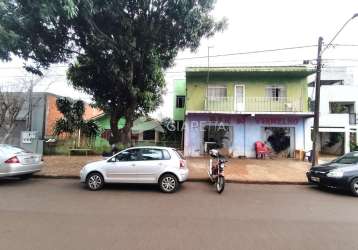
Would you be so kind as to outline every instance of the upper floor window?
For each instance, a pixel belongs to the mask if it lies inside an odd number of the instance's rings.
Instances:
[[[185,96],[176,96],[176,108],[184,108],[185,104]]]
[[[287,92],[285,86],[277,85],[273,85],[266,87],[266,97],[268,97],[278,101],[280,98],[287,97]]]
[[[330,102],[330,113],[347,113],[351,114],[355,113],[355,106],[353,102]]]
[[[218,99],[222,98],[227,97],[227,88],[226,86],[214,85],[212,86],[208,86],[207,91],[207,97],[211,99]]]

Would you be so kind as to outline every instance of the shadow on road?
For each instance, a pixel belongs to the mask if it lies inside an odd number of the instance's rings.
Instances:
[[[16,177],[8,177],[4,178],[0,178],[0,187],[3,186],[20,186],[31,185],[40,181],[39,179],[32,178],[24,180],[20,178]]]
[[[330,188],[326,187],[322,187],[311,185],[313,186],[308,186],[308,189],[316,192],[320,192],[328,195],[339,196],[353,197],[351,193],[349,191],[345,190]]]

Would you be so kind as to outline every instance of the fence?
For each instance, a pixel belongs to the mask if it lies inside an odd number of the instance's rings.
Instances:
[[[291,112],[304,112],[304,107],[303,103],[299,98],[281,97],[246,97],[244,103],[235,103],[235,97],[206,97],[204,105],[205,111],[235,112]]]

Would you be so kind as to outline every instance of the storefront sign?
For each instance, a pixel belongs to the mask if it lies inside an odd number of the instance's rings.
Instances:
[[[255,120],[257,124],[266,124],[273,125],[271,124],[280,125],[297,125],[299,122],[299,118],[291,117],[257,117]]]
[[[270,124],[285,125],[297,125],[299,122],[299,118],[295,117],[254,117],[256,124],[267,124],[272,125]],[[212,123],[219,123],[230,124],[234,123],[239,124],[244,124],[246,120],[249,117],[240,116],[236,117],[232,117],[223,115],[223,116],[218,115],[216,116],[209,116],[206,121]]]

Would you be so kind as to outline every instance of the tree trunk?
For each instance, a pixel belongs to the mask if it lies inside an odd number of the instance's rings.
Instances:
[[[5,144],[12,133],[15,127],[15,125],[10,126],[8,129],[7,129],[5,134],[3,138],[1,139],[0,144]]]
[[[126,122],[125,126],[121,129],[121,143],[126,146],[131,146],[131,129],[133,125],[132,117],[126,117]]]
[[[111,136],[109,139],[109,143],[112,144],[110,145],[115,144],[121,141],[121,134],[118,128],[118,123],[121,117],[120,116],[118,113],[112,113],[110,119]]]

